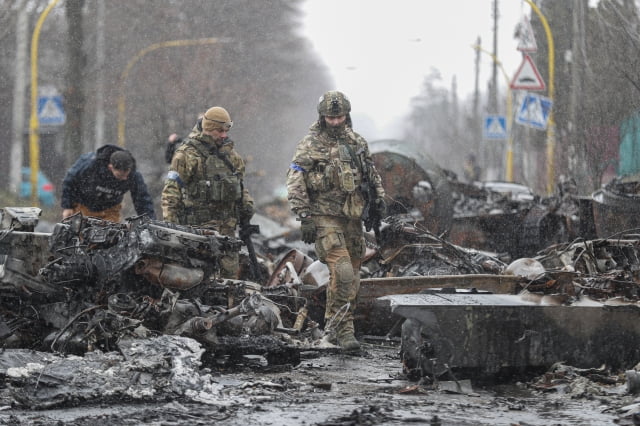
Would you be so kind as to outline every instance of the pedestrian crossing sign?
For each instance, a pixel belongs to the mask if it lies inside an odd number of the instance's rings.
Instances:
[[[484,128],[484,138],[486,139],[503,140],[507,138],[507,131],[506,120],[505,116],[501,115],[490,115],[485,117]]]
[[[37,109],[39,123],[45,125],[63,125],[66,120],[66,115],[64,111],[62,96],[58,95],[53,96],[40,96],[38,99],[38,111]]]
[[[535,94],[528,93],[523,98],[516,115],[515,120],[518,124],[526,125],[541,130],[545,130],[547,126],[547,123],[552,106],[552,102],[551,99]]]

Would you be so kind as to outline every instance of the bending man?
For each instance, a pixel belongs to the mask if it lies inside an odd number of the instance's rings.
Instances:
[[[61,203],[63,219],[78,212],[86,216],[90,216],[114,222],[120,222],[123,198],[126,193],[130,192],[137,215],[145,214],[152,219],[156,219],[152,199],[142,176],[136,169],[136,162],[132,155],[127,151],[115,145],[105,145],[94,152],[83,154],[68,171],[63,181]]]

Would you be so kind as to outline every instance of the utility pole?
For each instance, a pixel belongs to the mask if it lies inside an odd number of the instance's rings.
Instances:
[[[96,149],[104,144],[104,124],[105,120],[104,101],[104,75],[105,53],[105,38],[104,34],[105,6],[106,1],[98,1],[96,15],[97,24],[96,33],[96,60],[97,64],[96,83],[96,108],[95,131],[95,143],[94,148]]]
[[[452,143],[456,144],[460,144],[460,131],[459,133],[460,125],[459,108],[458,104],[457,89],[457,82],[455,74],[452,79],[451,92],[452,96],[451,101],[451,114],[454,120],[453,125]],[[464,144],[460,145],[464,147]]]
[[[480,165],[483,169],[486,168],[486,159],[484,155],[485,148],[483,143],[482,130],[479,107],[479,86],[481,38],[478,36],[476,44],[480,49],[476,49],[475,66],[475,82],[473,100],[473,133],[478,139],[474,140],[474,146],[478,151],[476,154],[479,159]]]
[[[486,157],[488,159],[486,162],[486,179],[497,179],[500,167],[500,157],[499,153],[503,151],[497,149],[496,143],[487,143],[486,146],[488,147]],[[498,111],[497,66],[495,59],[493,62],[491,80],[489,90],[489,94],[488,113],[497,115]],[[497,59],[498,51],[497,45],[498,35],[498,19],[499,15],[498,8],[498,0],[493,0],[493,20],[494,24],[493,29],[493,57]]]
[[[476,123],[479,122],[479,90],[480,58],[480,49],[476,49],[475,66],[475,80],[473,102],[473,108],[474,120]],[[476,43],[477,46],[481,47],[481,38],[478,36]]]
[[[584,12],[585,0],[572,0],[572,42],[570,59],[571,73],[571,87],[569,103],[569,142],[568,169],[571,177],[575,179],[578,184],[578,188],[581,192],[588,192],[589,188],[585,168],[584,147],[581,142],[584,134],[580,117],[579,106],[579,94],[582,93],[583,87],[582,68],[585,62],[584,55]]]
[[[17,3],[16,38],[16,50],[15,73],[13,96],[12,127],[12,132],[11,155],[9,183],[11,192],[18,194],[22,180],[21,171],[23,164],[23,142],[25,125],[25,106],[27,67],[28,29],[28,18],[27,9],[24,4],[25,0],[21,0]]]
[[[496,61],[493,61],[492,68],[491,86],[490,101],[490,113],[498,113],[498,101],[497,78],[497,73],[498,73]],[[499,15],[498,10],[498,0],[493,0],[493,19],[494,23],[493,32],[493,57],[496,58],[498,57],[498,46],[497,42],[498,38],[498,19]]]
[[[67,122],[65,126],[65,142],[66,166],[71,166],[84,150],[82,139],[83,114],[85,105],[85,95],[83,89],[83,71],[85,60],[85,55],[82,49],[84,38],[82,9],[84,5],[84,0],[65,0],[65,11],[67,16],[68,28],[67,40],[68,44],[68,66],[66,74],[65,107],[67,111]]]

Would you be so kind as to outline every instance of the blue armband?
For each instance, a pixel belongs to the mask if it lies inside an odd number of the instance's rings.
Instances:
[[[180,177],[179,173],[175,171],[172,170],[168,172],[167,177],[168,180],[172,180],[176,181],[180,188],[184,187],[184,183]]]
[[[291,163],[290,168],[296,171],[303,172],[301,173],[306,173],[306,170],[297,164],[295,163]]]

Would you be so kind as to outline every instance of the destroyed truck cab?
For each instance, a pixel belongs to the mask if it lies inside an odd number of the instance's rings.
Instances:
[[[531,255],[550,244],[567,239],[565,228],[561,219],[556,216],[528,186],[516,183],[495,181],[466,183],[453,178],[450,181],[455,202],[451,231],[448,235],[453,243],[468,247],[494,252],[512,259]]]
[[[638,213],[640,206],[640,177],[636,175],[631,176],[620,176],[613,179],[592,194],[590,199],[593,213],[594,230],[598,237],[603,238],[607,238],[630,232],[636,232],[640,226],[640,217]]]

